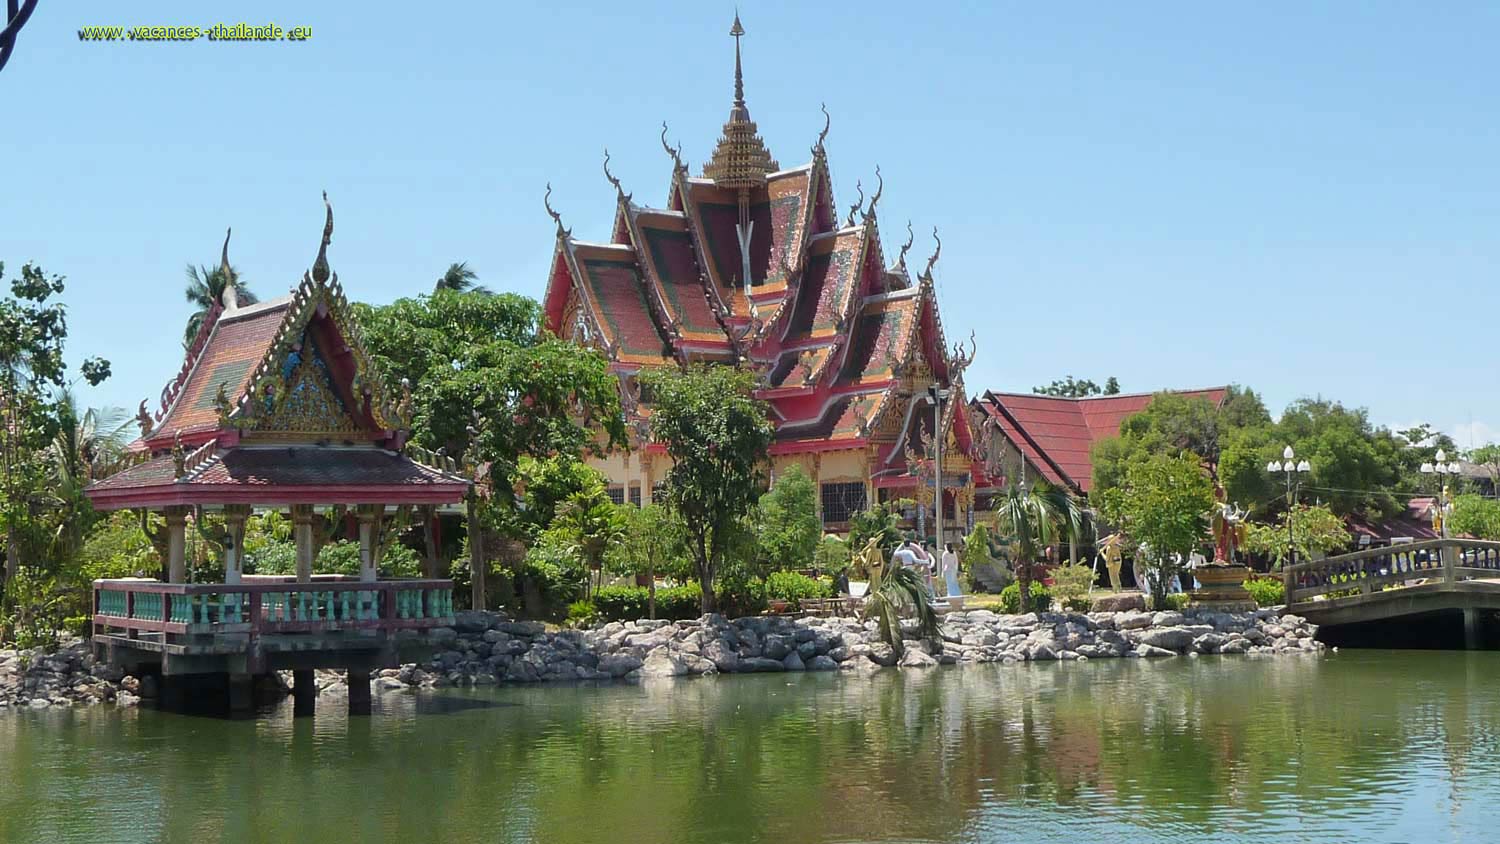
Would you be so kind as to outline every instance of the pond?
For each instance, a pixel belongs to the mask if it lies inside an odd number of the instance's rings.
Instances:
[[[0,715],[0,842],[379,842],[588,842],[1151,841],[1453,841],[1490,839],[1500,824],[1500,741],[1500,653],[1347,651],[1320,657],[1166,659],[980,666],[869,674],[752,675],[635,685],[517,687],[377,695],[375,716],[351,719],[331,700],[312,719],[293,719],[289,702],[252,720],[229,721],[144,710],[93,709],[22,711]]]

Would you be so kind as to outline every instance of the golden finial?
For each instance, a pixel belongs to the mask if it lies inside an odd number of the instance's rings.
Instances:
[[[862,208],[865,199],[862,188],[862,182],[857,181],[858,201],[851,206],[846,219],[846,227],[853,226],[855,213]]]
[[[181,429],[177,429],[174,433],[174,444],[171,452],[174,468],[174,478],[179,479],[183,477],[185,472],[186,453],[182,443]]]
[[[544,197],[544,206],[556,224],[559,236],[566,236],[570,234],[570,230],[565,228],[561,221],[560,214],[553,209],[550,204],[550,197],[552,189],[548,181]]]
[[[710,159],[704,166],[703,174],[721,188],[746,190],[764,186],[767,174],[779,170],[779,165],[771,156],[752,121],[744,99],[740,38],[745,34],[737,14],[730,34],[736,39],[735,84],[735,100],[719,141]]]
[[[734,105],[738,108],[745,108],[741,60],[740,39],[745,33],[740,21],[736,10],[734,21],[730,33],[735,39],[736,45],[735,84],[735,100]]]
[[[660,137],[661,144],[669,156],[673,159],[675,169],[680,170],[686,170],[686,167],[681,157],[681,146],[680,142],[675,149],[668,144],[666,139],[668,128],[667,122],[662,122],[662,129]]]
[[[226,237],[222,248],[220,274],[224,281],[224,285],[220,299],[225,311],[232,311],[238,308],[238,292],[231,273],[228,255],[228,248],[232,228],[226,228]]]
[[[312,269],[312,277],[317,283],[322,284],[329,280],[330,270],[326,254],[326,250],[330,243],[333,230],[333,212],[325,190],[322,195],[325,203],[326,213],[326,220],[318,254]]]
[[[826,107],[826,103],[820,103],[820,108],[825,118],[825,125],[819,134],[817,142],[814,148],[815,152],[823,150],[825,140],[831,126],[831,117]]]
[[[933,232],[933,236],[936,242],[936,247],[934,252],[928,261],[923,277],[930,280],[933,268],[938,260],[941,252],[942,244],[939,236],[937,227],[935,226]]]
[[[883,178],[879,167],[877,164],[876,173],[878,183],[876,192],[870,199],[868,210],[862,213],[862,217],[867,220],[875,216],[876,206],[883,192]]]
[[[907,253],[914,243],[914,235],[911,222],[909,219],[906,227],[908,234],[908,238],[901,248],[896,266],[905,267],[906,257]]]
[[[609,168],[610,155],[606,147],[604,153],[603,169],[607,179],[616,189],[619,196],[628,202],[632,195],[625,193],[622,188],[620,180],[613,176]]]

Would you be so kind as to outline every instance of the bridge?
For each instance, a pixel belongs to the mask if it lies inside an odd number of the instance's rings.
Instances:
[[[1500,542],[1449,538],[1370,549],[1284,567],[1283,576],[1288,610],[1324,628],[1462,614],[1465,645],[1471,649],[1479,647],[1483,637],[1483,622],[1487,611],[1500,610]]]

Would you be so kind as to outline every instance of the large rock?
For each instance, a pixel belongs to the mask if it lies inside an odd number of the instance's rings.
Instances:
[[[891,646],[883,642],[871,643],[867,656],[870,662],[883,667],[888,667],[896,665],[899,658]]]
[[[1158,627],[1171,627],[1183,625],[1185,621],[1183,614],[1175,611],[1158,611],[1152,617],[1152,625]]]
[[[1116,612],[1133,611],[1144,612],[1146,608],[1144,595],[1138,592],[1127,592],[1102,596],[1092,601],[1091,612]]]
[[[1178,627],[1151,628],[1140,635],[1139,642],[1145,645],[1180,652],[1191,646],[1195,637],[1193,631]]]
[[[597,670],[616,678],[621,677],[643,666],[643,660],[631,654],[622,653],[606,656],[598,660]]]
[[[507,621],[499,624],[497,629],[512,636],[531,638],[542,635],[545,631],[545,627],[541,622],[531,621]]]
[[[786,670],[784,661],[760,657],[739,660],[739,671],[744,672],[778,672]]]
[[[806,666],[798,651],[793,650],[784,658],[783,663],[786,671],[802,671],[806,670]]]
[[[1152,626],[1152,616],[1144,613],[1132,613],[1134,612],[1115,617],[1114,627],[1118,630],[1126,630],[1143,629]]]
[[[924,668],[935,667],[938,663],[937,659],[921,650],[913,647],[905,650],[898,663],[902,668]]]
[[[814,657],[807,664],[806,668],[810,671],[832,671],[839,669],[839,663],[828,656],[824,655],[819,655]]]
[[[658,678],[682,676],[689,673],[690,665],[687,659],[672,653],[664,646],[655,649],[649,653],[643,662],[640,669],[640,676],[644,678]]]
[[[1147,644],[1141,644],[1135,649],[1135,653],[1142,657],[1168,657],[1177,656],[1176,652]]]
[[[497,621],[496,617],[488,612],[469,610],[458,612],[455,616],[455,628],[461,633],[469,633],[473,634],[482,633],[490,629]]]

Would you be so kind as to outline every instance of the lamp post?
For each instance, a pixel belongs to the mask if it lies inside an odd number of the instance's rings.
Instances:
[[[1424,474],[1434,474],[1438,476],[1439,483],[1437,507],[1440,533],[1442,538],[1448,538],[1447,510],[1447,503],[1449,495],[1448,476],[1461,474],[1462,469],[1460,461],[1456,459],[1449,463],[1445,450],[1439,449],[1435,454],[1436,463],[1423,462],[1419,468],[1420,472]]]
[[[1283,461],[1271,460],[1266,467],[1269,474],[1284,473],[1287,501],[1288,557],[1287,566],[1295,562],[1295,550],[1293,528],[1293,512],[1296,496],[1296,488],[1300,483],[1300,476],[1310,472],[1311,464],[1306,460],[1297,461],[1292,447],[1288,445],[1283,449]]]
[[[942,453],[943,433],[941,429],[942,409],[942,402],[949,397],[950,391],[933,384],[927,388],[934,407],[934,426],[933,431],[934,453],[934,478],[935,490],[934,503],[935,549],[940,555],[943,545],[943,507],[942,476]]]

